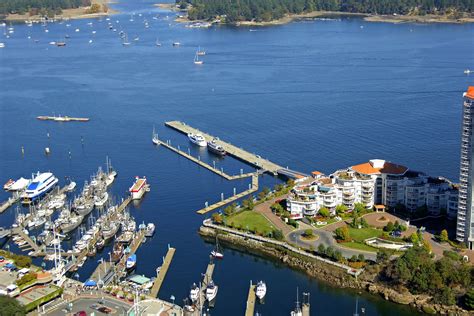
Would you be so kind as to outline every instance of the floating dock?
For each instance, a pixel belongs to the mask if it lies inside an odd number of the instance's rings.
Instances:
[[[1,204],[0,207],[0,214],[2,213],[10,207],[20,200],[20,194],[18,194],[11,197],[6,201]]]
[[[252,183],[249,189],[223,200],[204,208],[197,211],[197,213],[202,215],[221,207],[250,194],[257,191],[259,187],[258,182],[258,175],[254,174],[252,176]]]
[[[209,171],[213,172],[227,180],[235,180],[244,178],[252,176],[255,173],[248,173],[237,175],[229,175],[226,173],[221,169],[214,168],[214,167],[187,153],[183,151],[178,148],[173,147],[169,142],[164,142],[160,140],[159,141],[159,142],[162,146],[167,148],[201,166],[209,170]]]
[[[278,171],[285,168],[279,165],[261,157],[224,141],[218,139],[217,143],[222,146],[229,155],[234,157],[256,167],[272,174],[277,175]],[[189,126],[182,122],[178,121],[171,121],[165,123],[165,125],[178,131],[185,134],[191,133],[196,134],[200,134],[209,142],[216,138],[216,137]]]
[[[49,120],[59,122],[69,122],[73,121],[80,122],[87,122],[91,119],[87,118],[72,117],[66,116],[38,116],[37,119],[40,120]]]
[[[93,280],[97,282],[102,279],[103,284],[108,284],[111,279],[112,279],[114,269],[114,264],[109,261],[101,261],[97,267],[91,275],[89,279]]]
[[[163,263],[159,272],[155,280],[151,290],[149,295],[155,298],[157,297],[163,282],[165,278],[170,265],[176,250],[177,249],[170,247],[168,244],[168,251],[166,255],[163,260]]]
[[[245,316],[254,316],[255,305],[256,301],[256,295],[255,290],[256,286],[251,283],[253,282],[250,282],[250,284],[246,306]]]

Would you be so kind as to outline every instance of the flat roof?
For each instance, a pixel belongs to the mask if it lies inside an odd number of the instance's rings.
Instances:
[[[129,277],[128,280],[137,284],[142,285],[150,281],[151,279],[146,277],[142,275],[133,275]]]

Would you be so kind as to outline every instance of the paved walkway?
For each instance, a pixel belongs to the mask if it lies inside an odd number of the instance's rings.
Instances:
[[[282,221],[280,217],[279,217],[273,213],[270,207],[277,201],[281,200],[285,200],[287,198],[288,194],[283,195],[264,202],[255,206],[254,210],[261,213],[263,215],[271,222],[274,226],[282,231],[284,236],[286,236],[295,229],[294,228],[293,226],[288,225]]]

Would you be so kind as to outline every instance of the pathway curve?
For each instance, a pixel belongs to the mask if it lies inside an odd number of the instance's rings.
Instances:
[[[288,235],[288,234],[294,230],[293,226],[288,225],[284,222],[277,215],[273,213],[270,207],[277,201],[286,199],[289,194],[284,194],[286,195],[279,196],[264,202],[255,206],[254,210],[260,213],[266,217],[274,226],[282,231],[284,236]]]

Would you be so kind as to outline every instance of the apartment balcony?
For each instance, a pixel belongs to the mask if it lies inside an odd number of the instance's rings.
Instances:
[[[466,212],[458,211],[457,214],[461,216],[466,216]]]
[[[343,194],[344,198],[346,196],[353,196],[353,192],[349,191],[344,191]]]
[[[467,159],[462,161],[461,162],[461,166],[464,166],[469,167],[470,163]]]
[[[465,188],[459,188],[459,193],[467,194],[467,189]]]
[[[467,195],[465,194],[459,194],[459,198],[462,199],[467,199]]]
[[[469,172],[469,168],[467,167],[461,167],[460,170],[465,172]]]
[[[459,221],[464,221],[467,219],[465,217],[461,216],[459,216],[459,213],[457,219]]]
[[[463,227],[461,228],[465,228],[465,222],[463,221],[458,221],[457,223],[457,227],[459,228]]]

